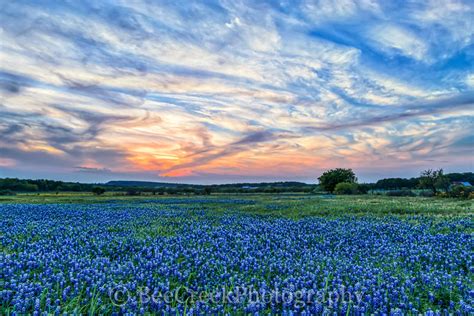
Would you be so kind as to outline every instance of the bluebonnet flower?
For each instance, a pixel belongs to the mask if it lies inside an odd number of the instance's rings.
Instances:
[[[411,217],[406,220],[392,217],[382,218],[361,217],[321,218],[312,217],[295,220],[270,216],[255,216],[232,211],[232,204],[254,204],[249,200],[201,199],[174,198],[126,204],[118,201],[96,205],[46,205],[8,204],[0,205],[1,246],[4,251],[0,255],[0,280],[0,305],[14,314],[37,313],[69,314],[93,311],[105,314],[187,313],[196,315],[244,312],[256,314],[278,313],[288,315],[299,314],[352,315],[371,314],[382,315],[462,313],[467,314],[474,312],[472,239],[472,218],[455,218],[437,221],[424,217]],[[196,292],[224,290],[232,292],[227,303],[224,292],[214,292],[211,300],[166,303],[163,299],[143,303],[133,294],[148,286],[150,297],[176,290],[182,286]],[[121,306],[113,305],[108,294],[119,283],[132,294]],[[237,292],[236,287],[255,290],[259,298],[269,291],[280,292],[263,302]],[[211,202],[230,209],[218,214],[200,209],[199,204]],[[283,299],[287,293],[293,293],[293,297]]]

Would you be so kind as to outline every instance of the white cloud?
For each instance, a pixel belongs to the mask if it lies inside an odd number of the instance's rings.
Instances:
[[[239,18],[237,17],[233,17],[235,18],[232,18],[230,22],[225,23],[225,25],[229,28],[233,29],[234,28],[242,25],[242,24]]]
[[[474,32],[474,3],[471,1],[464,1],[466,2],[455,0],[446,1],[440,0],[431,0],[426,2],[427,5],[418,10],[414,10],[410,14],[413,23],[419,25],[427,31],[430,30],[436,30],[437,27],[441,27],[448,31],[450,34],[442,39],[456,44],[456,49],[467,46],[472,43]],[[448,47],[448,49],[452,49],[453,47]]]
[[[419,61],[428,61],[430,58],[428,53],[429,45],[421,38],[411,31],[401,26],[393,24],[378,24],[367,30],[367,39],[372,45],[376,49],[392,55],[398,54],[415,59]]]
[[[378,2],[373,0],[362,0],[358,1],[352,0],[342,0],[338,1],[324,0],[304,0],[301,7],[305,15],[309,17],[311,23],[320,24],[329,21],[344,21],[344,20],[364,13],[381,14],[381,10]]]
[[[474,88],[474,74],[470,74],[466,76],[466,83],[469,87]]]

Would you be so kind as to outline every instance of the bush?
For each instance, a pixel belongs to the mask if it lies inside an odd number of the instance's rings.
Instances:
[[[450,195],[446,192],[438,192],[436,195],[436,197],[443,198],[448,198],[449,196]]]
[[[360,183],[362,184],[358,184],[358,193],[363,194],[369,194],[367,193],[375,188],[375,186],[374,184],[364,183]]]
[[[419,195],[422,197],[433,197],[434,195],[432,191],[421,191]]]
[[[137,196],[141,195],[141,192],[134,189],[129,189],[126,193],[127,196]]]
[[[407,196],[412,197],[417,196],[410,190],[391,190],[393,191],[388,191],[386,194],[386,196]]]
[[[3,190],[0,190],[0,196],[13,196],[17,194],[11,190],[7,189]]]
[[[93,187],[92,189],[92,193],[96,195],[100,195],[104,194],[106,190],[104,188],[100,187]]]
[[[357,194],[358,192],[358,186],[356,183],[342,182],[336,185],[334,190],[335,194],[342,195],[346,195]]]
[[[474,193],[474,188],[461,185],[457,185],[453,187],[449,193],[449,196],[455,198],[470,198],[471,194]]]

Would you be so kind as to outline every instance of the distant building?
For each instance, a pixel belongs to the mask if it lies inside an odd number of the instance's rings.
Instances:
[[[451,184],[456,185],[462,185],[466,187],[471,187],[472,185],[468,182],[459,181],[455,181]]]

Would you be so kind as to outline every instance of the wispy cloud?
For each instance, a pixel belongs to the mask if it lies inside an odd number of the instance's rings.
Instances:
[[[395,54],[399,54],[409,58],[412,58],[419,61],[427,61],[432,58],[428,55],[428,46],[422,38],[418,36],[413,32],[406,28],[401,27],[395,24],[380,24],[371,27],[368,31],[367,40],[372,43],[374,50],[380,50],[389,55]]]

